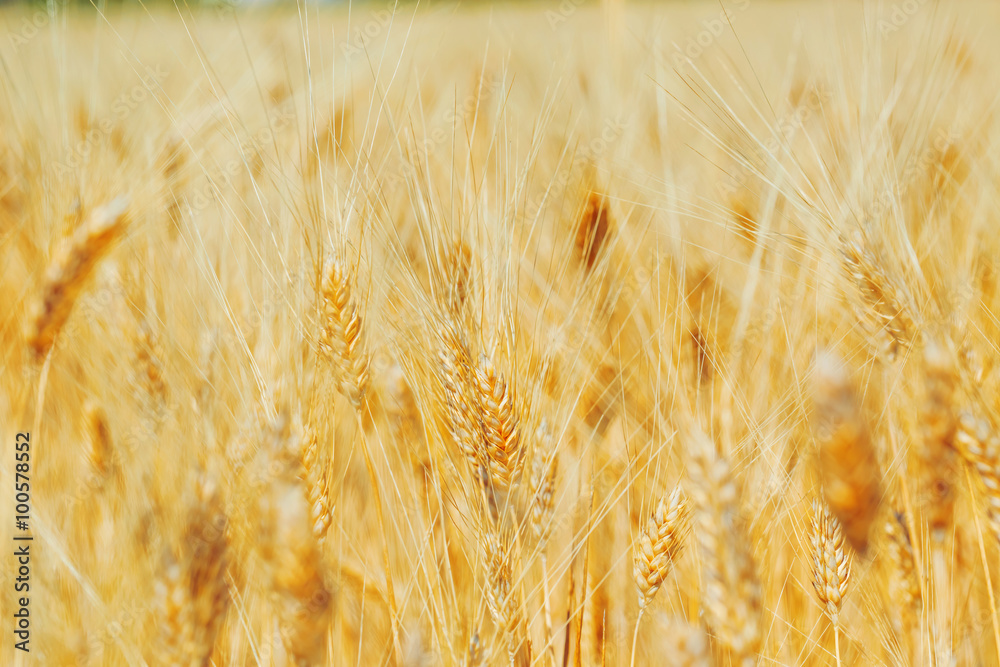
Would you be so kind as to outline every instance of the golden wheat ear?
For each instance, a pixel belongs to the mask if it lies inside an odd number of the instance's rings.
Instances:
[[[851,576],[851,558],[849,553],[845,551],[844,539],[840,524],[827,507],[819,501],[814,501],[812,520],[810,526],[810,539],[813,555],[812,574],[814,588],[818,598],[834,625],[838,625],[844,599]]]
[[[325,468],[319,457],[319,451],[317,435],[313,429],[308,428],[301,454],[301,461],[314,534],[318,542],[323,540],[332,521],[332,515],[328,483]]]
[[[218,633],[223,624],[230,602],[230,596],[225,577],[228,560],[227,520],[218,488],[213,480],[202,473],[197,480],[194,499],[188,510],[183,538],[175,555],[169,553],[165,556],[156,584],[155,600],[159,617],[159,633],[152,650],[157,664],[182,665],[210,665]]]
[[[436,372],[440,393],[440,400],[443,405],[446,427],[453,442],[466,459],[471,469],[478,474],[479,468],[485,464],[485,457],[473,407],[476,402],[473,384],[473,369],[468,344],[457,325],[447,322],[442,329],[442,338],[438,353]]]
[[[338,388],[356,410],[360,409],[368,385],[370,359],[364,343],[362,313],[355,297],[352,276],[341,261],[332,260],[323,268],[322,297],[323,327],[319,346],[333,363],[334,373]]]
[[[502,374],[498,373],[491,359],[483,354],[475,371],[479,421],[485,446],[485,457],[491,480],[495,488],[502,490],[510,489],[519,477],[524,453],[521,443],[518,413],[515,404],[515,395]]]
[[[644,609],[652,600],[669,573],[683,546],[683,540],[688,527],[688,505],[679,485],[671,494],[660,499],[644,530],[637,541],[633,563],[633,577],[638,590],[640,610]]]
[[[33,301],[26,339],[37,358],[45,356],[69,317],[78,298],[98,264],[109,252],[115,241],[120,239],[126,226],[129,201],[127,197],[119,197],[93,213],[86,223],[61,245],[46,270],[40,292]]]

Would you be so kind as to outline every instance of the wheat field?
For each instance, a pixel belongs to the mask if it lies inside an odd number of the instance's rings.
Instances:
[[[0,12],[0,541],[1,663],[17,665],[626,665],[1000,665],[1000,288],[1000,118],[997,114],[1000,8],[991,2],[744,0],[643,4],[567,0],[535,4],[294,4],[257,7],[121,4],[8,6]]]

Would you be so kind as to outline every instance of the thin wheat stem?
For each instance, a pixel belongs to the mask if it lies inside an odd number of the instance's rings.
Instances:
[[[640,608],[636,619],[632,642],[630,663],[630,667],[634,667],[635,663],[637,648],[637,643],[640,625],[643,616],[646,608],[644,606]]]
[[[356,421],[362,447],[363,456],[372,487],[372,495],[382,538],[383,564],[386,578],[386,593],[391,619],[394,654],[398,660],[402,655],[402,651],[399,633],[399,618],[394,589],[387,528],[384,518],[380,488],[362,422],[360,411],[356,411]]]

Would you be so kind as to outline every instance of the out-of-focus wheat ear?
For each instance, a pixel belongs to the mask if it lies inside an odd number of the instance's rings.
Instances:
[[[820,602],[836,628],[838,627],[844,599],[851,576],[851,556],[845,549],[844,539],[840,524],[827,507],[820,501],[814,499],[812,520],[810,527],[810,537],[813,559],[812,568],[813,586]]]
[[[543,604],[544,642],[553,660],[555,649],[552,640],[551,594],[546,547],[552,528],[555,499],[555,487],[558,468],[558,459],[548,421],[544,418],[535,433],[536,444],[529,483],[530,497],[531,497],[529,519],[533,532],[538,540],[538,551],[541,562],[543,581]]]
[[[193,606],[188,593],[184,572],[181,566],[169,556],[165,556],[154,589],[154,606],[156,610],[158,633],[150,656],[156,664],[173,665],[189,665],[202,664],[196,660],[194,632]]]
[[[482,641],[478,631],[473,631],[472,635],[470,638],[466,654],[465,667],[481,667],[487,664],[490,657],[490,652],[488,646]]]
[[[661,498],[649,519],[646,527],[637,540],[633,562],[633,575],[638,591],[640,610],[644,609],[652,600],[669,573],[683,546],[683,541],[688,528],[688,504],[679,485],[669,495]]]
[[[921,513],[927,517],[935,543],[942,542],[951,529],[955,492],[956,460],[954,442],[956,430],[956,420],[954,412],[954,397],[957,380],[957,374],[953,357],[937,342],[929,342],[924,349],[924,372],[926,393],[923,408],[920,414],[921,440],[917,450],[920,463],[920,472],[922,491]]]
[[[225,577],[228,560],[227,516],[216,480],[202,473],[197,480],[195,502],[189,513],[185,545],[190,555],[189,577],[192,597],[195,601],[196,643],[202,666],[209,664],[216,638],[230,604],[230,596]]]
[[[445,276],[447,280],[447,309],[452,316],[457,317],[463,310],[471,289],[472,252],[468,244],[458,238],[451,245],[446,254]]]
[[[445,407],[446,426],[453,441],[475,472],[485,464],[485,454],[482,450],[482,442],[473,407],[475,400],[473,381],[473,368],[468,346],[457,325],[446,321],[442,328],[442,337],[441,346],[438,352],[438,366],[437,373]]]
[[[515,657],[523,651],[528,650],[527,644],[528,640],[522,618],[518,589],[514,581],[513,553],[514,541],[512,535],[506,531],[496,532],[488,531],[483,538],[485,553],[487,578],[485,596],[487,605],[498,628],[506,638],[508,643],[508,652],[511,664],[515,664]]]
[[[751,550],[750,536],[739,506],[739,492],[728,461],[719,455],[713,442],[699,430],[692,430],[690,437],[691,459],[689,469],[691,486],[690,495],[693,508],[694,529],[703,575],[702,602],[707,623],[721,644],[731,651],[734,664],[752,665],[761,643],[761,587]]]
[[[319,459],[318,442],[315,432],[310,428],[307,432],[301,458],[314,535],[318,541],[322,541],[332,521],[332,516],[330,506],[328,482],[321,463]]]
[[[986,512],[991,531],[996,539],[1000,541],[1000,441],[990,423],[984,419],[978,419],[966,412],[960,416],[955,441],[961,455],[975,470],[982,485],[986,502]]]
[[[606,196],[592,191],[587,194],[582,214],[578,223],[575,238],[575,246],[579,257],[588,271],[592,270],[612,230],[609,207]]]
[[[113,245],[123,234],[127,221],[128,198],[119,197],[107,205],[95,210],[86,223],[61,245],[46,270],[40,292],[33,302],[26,337],[27,343],[37,357],[45,357],[69,316],[77,299],[100,260],[105,257]]]
[[[709,638],[704,628],[679,619],[670,619],[665,622],[658,622],[656,628],[658,640],[654,645],[658,652],[651,655],[652,660],[645,664],[668,664],[672,667],[712,667],[716,664],[713,659]],[[668,663],[659,663],[656,658],[663,659],[669,656]]]
[[[883,264],[873,251],[864,247],[860,239],[841,239],[841,254],[847,271],[856,284],[867,306],[876,330],[886,332],[892,339],[887,353],[890,358],[895,358],[900,350],[908,348],[913,340],[916,330],[912,314],[911,302],[908,296],[890,277],[885,270]]]
[[[187,513],[185,530],[176,555],[167,553],[154,589],[159,631],[153,650],[157,664],[206,666],[210,664],[218,632],[224,621],[230,600],[225,574],[227,563],[226,517],[218,490],[213,480],[202,474],[197,481],[194,499]]]
[[[887,551],[888,559],[893,571],[890,588],[891,599],[900,604],[901,620],[907,633],[916,627],[922,604],[922,597],[916,560],[909,532],[904,515],[894,511],[886,521]]]
[[[353,292],[353,277],[339,260],[330,260],[324,268],[322,285],[323,307],[323,328],[320,341],[321,350],[333,361],[335,377],[340,391],[349,400],[356,410],[360,410],[368,384],[370,360],[363,341],[362,314]]]
[[[864,553],[868,544],[869,529],[877,514],[881,497],[881,475],[867,422],[843,364],[834,356],[825,352],[818,355],[813,374],[814,433],[818,446],[818,470],[826,503],[841,524],[844,533],[852,547],[859,553]]]
[[[95,474],[103,481],[110,473],[114,464],[114,448],[111,433],[104,410],[95,401],[89,400],[84,405],[83,410],[86,432],[88,440],[87,458]]]
[[[485,460],[494,489],[507,490],[518,480],[524,453],[520,439],[518,411],[514,403],[515,398],[513,389],[497,371],[490,357],[482,355],[475,372],[478,418],[485,447]]]
[[[138,368],[139,384],[155,408],[163,407],[167,398],[167,386],[164,377],[163,360],[164,356],[163,349],[148,323],[144,321],[139,325],[135,341],[136,357],[136,363]]]
[[[278,616],[284,646],[297,666],[325,664],[328,634],[333,608],[331,593],[327,583],[319,546],[315,536],[308,498],[302,482],[300,444],[290,432],[287,415],[280,413],[277,421],[271,426],[273,443],[268,473],[273,475],[261,506],[261,550],[267,569],[273,602]]]
[[[555,498],[555,485],[558,468],[558,459],[554,446],[551,432],[547,422],[544,420],[536,431],[537,448],[533,460],[530,481],[531,504],[530,521],[534,533],[538,539],[539,550],[544,552],[551,529]]]

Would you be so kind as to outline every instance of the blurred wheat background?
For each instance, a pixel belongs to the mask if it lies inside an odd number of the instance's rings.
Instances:
[[[32,431],[32,654],[14,651],[7,625],[16,606],[13,558],[0,565],[4,664],[89,665],[1000,665],[1000,371],[995,363],[1000,336],[998,46],[1000,7],[989,3],[738,1],[643,4],[558,4],[306,4],[259,7],[117,4],[9,6],[0,11],[0,489],[0,538],[12,545],[15,432]]]

